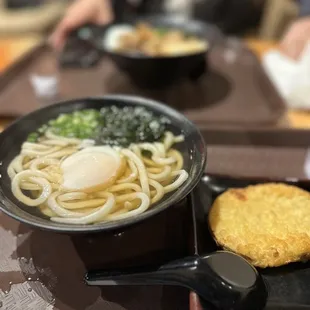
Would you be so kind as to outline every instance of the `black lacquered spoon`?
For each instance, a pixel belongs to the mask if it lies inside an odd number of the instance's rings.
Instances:
[[[263,280],[254,267],[241,257],[232,253],[223,251],[219,251],[203,257],[193,256],[171,262],[151,271],[142,268],[128,269],[113,271],[91,271],[86,274],[85,280],[88,285],[102,286],[113,285],[175,285],[185,287],[195,292],[204,300],[212,304],[218,309],[241,310],[256,310],[263,309],[266,303],[268,294]]]

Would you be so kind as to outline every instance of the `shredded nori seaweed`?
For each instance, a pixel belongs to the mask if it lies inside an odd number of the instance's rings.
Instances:
[[[100,131],[99,135],[96,140],[97,143],[121,146],[126,147],[132,143],[147,142],[153,142],[161,139],[166,129],[166,125],[170,122],[167,118],[162,116],[157,116],[143,107],[121,107],[111,106],[102,108],[100,112],[103,118],[103,123],[104,125]]]
[[[29,134],[27,140],[31,142],[36,142],[47,130],[51,130],[54,134],[66,137],[85,139],[94,139],[98,144],[127,147],[132,143],[147,142],[153,142],[161,139],[166,129],[166,125],[170,123],[166,117],[161,116],[157,116],[152,112],[143,107],[124,107],[110,106],[105,107],[100,110],[87,109],[66,114],[61,114],[55,119],[51,120],[46,124],[42,126],[35,132]]]

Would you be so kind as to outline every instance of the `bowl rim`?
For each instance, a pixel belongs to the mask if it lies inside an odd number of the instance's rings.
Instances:
[[[143,106],[157,112],[165,111],[166,116],[179,119],[187,123],[199,139],[201,157],[201,161],[198,165],[198,171],[193,177],[191,181],[185,184],[180,192],[175,192],[156,207],[135,217],[130,217],[124,220],[98,223],[98,224],[81,225],[69,224],[64,224],[58,227],[54,226],[52,221],[46,224],[39,221],[35,221],[16,214],[8,208],[4,206],[2,201],[0,201],[0,211],[14,219],[22,223],[44,230],[62,233],[68,233],[72,234],[81,233],[85,234],[90,233],[114,231],[122,229],[139,223],[166,210],[168,208],[184,199],[196,186],[204,173],[207,160],[207,151],[204,139],[199,129],[187,118],[183,114],[172,108],[160,102],[139,96],[129,95],[105,95],[103,96],[95,96],[58,101],[54,104],[39,108],[17,119],[8,126],[5,130],[0,133],[0,144],[8,138],[11,131],[23,120],[28,119],[45,111],[57,109],[59,106],[75,104],[79,102],[112,100],[126,102],[130,105],[134,105]],[[0,181],[0,194],[1,198],[11,205],[18,207],[14,202],[10,200],[4,192]],[[34,218],[38,218],[24,210],[21,210]]]

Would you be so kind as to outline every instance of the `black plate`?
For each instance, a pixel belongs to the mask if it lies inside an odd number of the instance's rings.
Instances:
[[[62,232],[89,232],[113,230],[139,222],[148,218],[166,209],[184,198],[188,195],[198,182],[204,170],[206,159],[206,153],[204,141],[198,129],[187,119],[183,115],[172,109],[164,105],[154,101],[138,97],[117,95],[113,95],[99,98],[80,99],[63,102],[43,108],[33,112],[18,120],[0,134],[0,155],[1,163],[0,172],[1,176],[0,187],[0,209],[10,216],[20,221],[40,228]],[[11,160],[19,153],[21,145],[25,140],[28,134],[47,122],[49,120],[56,117],[61,113],[69,113],[75,110],[80,110],[86,108],[92,108],[99,109],[104,106],[110,105],[125,106],[143,106],[157,114],[164,115],[171,121],[170,130],[176,134],[183,134],[186,140],[176,146],[182,152],[184,159],[184,167],[189,173],[189,179],[176,191],[168,195],[155,206],[139,216],[120,221],[90,225],[71,225],[54,223],[37,212],[37,208],[28,207],[18,201],[13,195],[11,191],[10,180],[7,173],[7,167]]]
[[[310,263],[293,263],[286,266],[274,268],[259,269],[269,289],[269,296],[266,309],[280,310],[281,309],[310,309],[310,296],[309,292],[310,282]],[[204,212],[200,215],[200,219],[204,218],[204,227],[200,226],[199,241],[199,254],[212,252],[218,249],[208,229],[207,220],[209,210],[215,198],[226,190],[232,187],[241,188],[253,184],[271,182],[272,180],[265,180],[235,179],[227,177],[209,176],[204,176],[197,190],[196,198],[194,202],[195,206],[199,205],[203,206]],[[309,184],[294,182],[286,182],[294,185],[309,191],[310,188]]]
[[[106,49],[104,42],[104,37],[111,27],[123,25],[113,23],[103,27],[93,26],[87,26],[80,29],[73,35],[77,36],[81,39],[91,41],[96,48],[111,57],[117,66],[128,75],[137,86],[150,88],[157,87],[166,87],[184,78],[188,78],[193,80],[198,79],[201,75],[205,73],[207,66],[207,55],[209,51],[215,43],[220,41],[223,37],[221,32],[217,27],[200,21],[179,19],[171,16],[150,16],[126,23],[126,25],[134,25],[138,22],[143,21],[155,27],[159,27],[169,29],[179,29],[188,35],[192,35],[208,42],[209,47],[206,52],[201,52],[192,54],[169,57],[153,57],[141,56],[133,54],[117,53]]]

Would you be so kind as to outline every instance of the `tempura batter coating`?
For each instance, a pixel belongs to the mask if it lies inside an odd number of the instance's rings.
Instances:
[[[209,215],[209,224],[215,239],[219,245],[225,248],[241,255],[248,259],[254,265],[263,268],[280,266],[292,262],[308,260],[310,257],[310,193],[297,187],[279,183],[269,183],[251,186],[241,189],[229,189],[217,198],[211,208]]]

